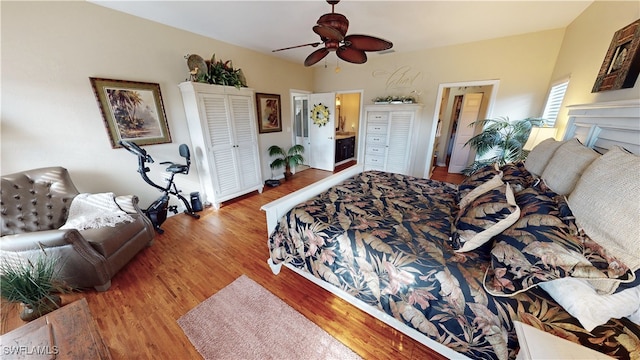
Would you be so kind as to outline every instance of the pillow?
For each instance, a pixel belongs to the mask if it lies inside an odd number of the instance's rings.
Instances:
[[[606,153],[594,161],[585,171],[568,198],[569,205],[576,219],[576,224],[583,229],[587,235],[634,271],[638,271],[640,267],[640,178],[640,157],[629,153],[619,147],[615,146]],[[598,291],[608,293],[614,292],[617,284],[597,284]]]
[[[560,215],[558,204],[553,200],[555,194],[542,191],[535,187],[531,187],[520,192],[515,198],[521,212],[521,217],[516,223],[495,237],[491,252],[491,263],[485,274],[484,287],[493,296],[511,296],[527,290],[539,283],[565,277],[572,277],[588,279],[605,279],[610,282],[631,282],[635,276],[627,267],[604,248],[581,232],[576,233]]]
[[[501,179],[503,173],[498,173],[500,174],[495,175],[492,179],[485,182],[479,186],[475,188],[469,192],[460,199],[459,206],[460,209],[464,208],[479,196],[488,192],[489,191],[504,185],[504,183]]]
[[[640,325],[640,308],[632,314],[627,316],[626,316],[629,320],[638,325]]]
[[[543,141],[533,148],[528,155],[525,161],[525,166],[528,171],[532,174],[536,176],[540,176],[544,170],[546,166],[556,149],[561,146],[563,142],[556,141],[554,138],[550,138]]]
[[[535,181],[533,176],[526,168],[523,161],[518,162],[506,164],[500,168],[503,174],[502,178],[503,182],[510,184],[514,193],[518,193],[524,189],[530,187]]]
[[[500,171],[496,165],[492,164],[493,165],[488,165],[480,169],[464,179],[458,186],[458,202],[469,192],[479,186],[493,178],[496,175],[500,173]]]
[[[467,205],[460,210],[455,222],[455,231],[452,238],[453,246],[456,252],[465,252],[473,250],[479,247],[487,242],[517,221],[520,215],[520,211],[515,201],[514,195],[509,184],[503,184],[497,175],[491,182],[496,183],[496,177],[500,183],[497,188],[490,189],[488,185],[484,194],[477,193],[475,194],[469,193],[469,195],[474,195],[476,199],[468,199]]]
[[[612,318],[632,317],[635,313],[640,311],[640,286],[628,289],[612,295],[603,295],[597,294],[596,290],[587,282],[579,279],[571,278],[563,278],[539,284],[541,288],[547,292],[550,296],[570,314],[579,320],[583,327],[590,332],[596,327],[605,324]]]
[[[564,142],[553,154],[541,175],[548,187],[558,194],[563,195],[567,195],[572,191],[583,172],[599,155],[597,152],[583,145],[576,139],[573,139]]]

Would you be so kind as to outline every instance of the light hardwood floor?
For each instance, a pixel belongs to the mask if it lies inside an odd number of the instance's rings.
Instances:
[[[243,274],[253,279],[366,359],[443,359],[426,347],[322,289],[284,267],[279,275],[273,275],[266,262],[268,254],[265,214],[259,210],[262,205],[330,175],[330,172],[311,169],[302,172],[275,188],[266,187],[262,195],[255,192],[224,204],[218,211],[207,207],[201,214],[201,219],[197,220],[183,214],[170,217],[162,226],[166,233],[157,236],[153,245],[140,253],[112,279],[112,287],[106,292],[87,291],[63,295],[64,304],[85,297],[103,338],[114,359],[201,359],[175,320]],[[17,306],[3,304],[0,333],[4,333],[23,324],[17,316]]]

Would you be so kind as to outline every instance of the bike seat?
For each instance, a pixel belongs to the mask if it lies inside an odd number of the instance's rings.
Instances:
[[[187,174],[189,170],[189,168],[187,165],[177,164],[170,162],[163,162],[160,164],[170,164],[166,169],[167,172],[174,173],[174,174],[181,173]]]

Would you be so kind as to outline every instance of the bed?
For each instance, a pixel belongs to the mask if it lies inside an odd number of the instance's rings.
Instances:
[[[634,358],[640,356],[640,327],[632,308],[640,307],[639,205],[637,157],[626,152],[640,153],[640,100],[570,106],[570,119],[564,141],[549,140],[533,150],[527,162],[483,169],[458,186],[437,181],[375,171],[366,171],[356,166],[266,205],[270,256],[268,261],[275,275],[283,265],[449,358],[514,359],[518,353],[519,345],[514,322],[521,322],[616,358]],[[577,307],[563,297],[586,285],[600,299],[617,299],[594,305],[597,315],[607,314],[606,306],[613,307],[614,315],[603,320],[579,313],[586,307],[582,296]],[[594,216],[593,208],[601,208],[623,206],[627,211],[611,211],[616,217]],[[606,187],[607,194],[619,187],[621,199],[595,195],[599,190],[593,186]],[[602,186],[620,166],[619,160],[625,165],[618,181]]]

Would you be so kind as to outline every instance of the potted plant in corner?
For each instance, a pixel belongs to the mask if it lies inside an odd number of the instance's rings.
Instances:
[[[494,119],[477,120],[469,125],[472,126],[481,126],[483,131],[469,139],[465,144],[475,150],[478,157],[470,166],[463,170],[463,174],[469,176],[484,166],[496,163],[500,166],[508,163],[517,162],[525,159],[528,153],[522,149],[527,140],[533,126],[542,126],[544,123],[544,119],[530,118],[520,120],[510,121],[508,117],[502,117]],[[484,157],[487,153],[491,156]]]
[[[61,293],[65,291],[65,286],[59,279],[59,269],[56,265],[56,260],[45,253],[33,260],[24,260],[11,261],[5,258],[0,265],[0,295],[9,302],[22,303],[23,307],[20,318],[25,321],[30,321],[61,307],[61,297],[55,293]]]
[[[286,153],[284,148],[274,145],[268,148],[269,155],[272,157],[277,156],[277,158],[271,162],[270,166],[272,170],[280,168],[285,166],[285,170],[284,175],[286,180],[287,179],[292,176],[291,169],[293,167],[303,164],[304,159],[302,155],[304,152],[304,147],[301,145],[295,145],[290,148]]]

